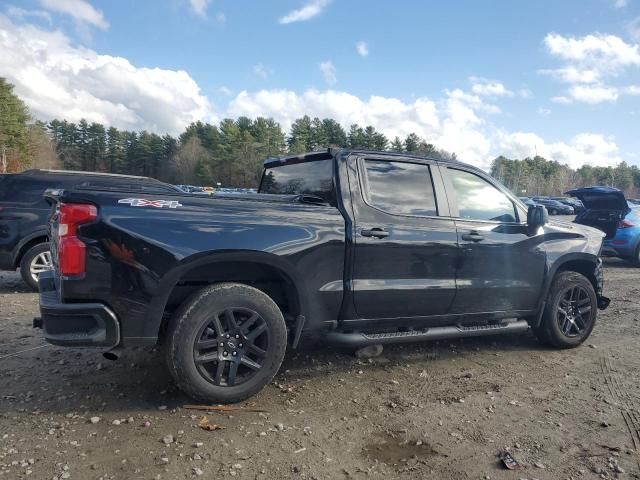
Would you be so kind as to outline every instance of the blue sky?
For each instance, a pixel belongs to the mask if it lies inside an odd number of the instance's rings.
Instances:
[[[414,131],[443,148],[458,153],[462,159],[485,167],[496,154],[520,157],[537,152],[573,166],[584,164],[640,163],[640,0],[544,1],[449,1],[445,2],[361,0],[111,0],[5,0],[0,7],[0,76],[7,76],[38,118],[66,117],[74,121],[82,117],[126,128],[176,133],[192,120],[216,121],[229,115],[273,116],[287,128],[293,119],[303,114],[336,117],[342,124],[371,123],[391,137]]]

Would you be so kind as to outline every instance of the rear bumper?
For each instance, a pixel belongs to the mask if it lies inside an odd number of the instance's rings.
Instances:
[[[65,303],[60,300],[54,283],[53,272],[47,272],[40,275],[39,279],[41,319],[34,319],[34,327],[42,327],[44,334],[45,340],[51,344],[63,346],[102,347],[116,347],[120,342],[120,328],[118,320],[115,315],[106,305],[99,303]]]
[[[625,258],[634,256],[637,248],[637,239],[631,239],[621,238],[623,239],[613,238],[615,239],[604,241],[601,254],[604,256],[615,257],[621,257]]]

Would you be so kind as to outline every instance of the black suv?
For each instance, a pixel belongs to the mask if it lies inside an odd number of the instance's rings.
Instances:
[[[46,226],[50,205],[44,200],[43,193],[48,189],[67,189],[72,187],[87,188],[112,188],[118,186],[142,192],[169,193],[180,192],[177,188],[154,179],[144,177],[99,173],[34,169],[16,174],[0,174],[0,270],[14,270],[19,268],[23,279],[32,289],[37,289],[37,278],[40,273],[51,268],[51,256],[48,243]]]

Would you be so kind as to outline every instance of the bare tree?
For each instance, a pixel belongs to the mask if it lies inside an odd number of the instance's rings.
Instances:
[[[185,184],[191,184],[196,183],[197,179],[196,172],[199,163],[207,158],[208,154],[207,150],[202,146],[197,136],[192,136],[180,148],[173,159],[173,165],[178,183]]]
[[[29,131],[31,150],[31,164],[32,168],[51,169],[62,169],[63,165],[56,152],[55,142],[49,136],[41,124],[30,125],[30,131]]]

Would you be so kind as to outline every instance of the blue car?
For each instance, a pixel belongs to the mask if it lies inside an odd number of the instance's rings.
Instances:
[[[619,223],[614,237],[610,239],[606,239],[603,246],[603,255],[619,257],[626,259],[640,267],[640,207],[634,206]]]
[[[640,208],[631,208],[620,190],[609,187],[584,187],[566,193],[580,199],[586,210],[576,217],[575,222],[580,224],[592,226],[601,229],[606,235],[603,246],[602,255],[623,258],[640,267]]]

